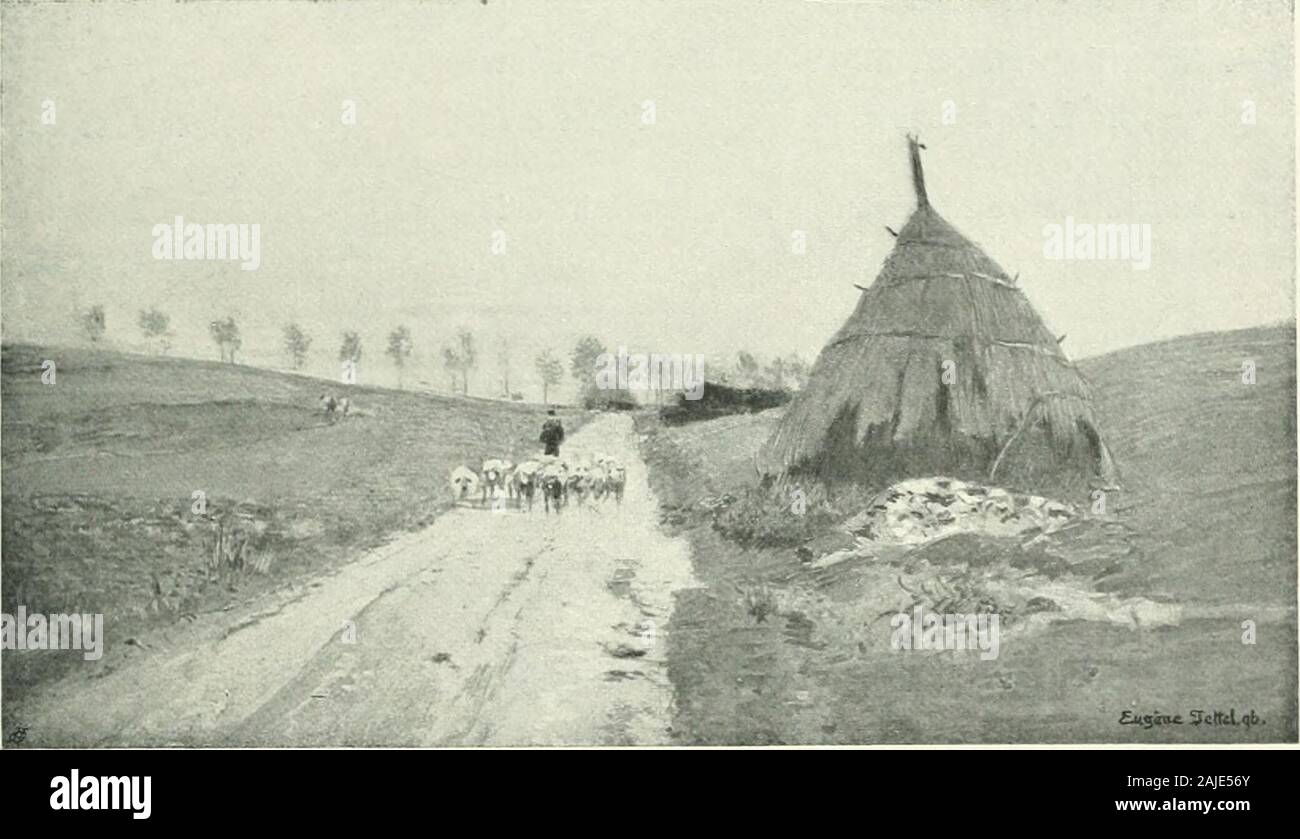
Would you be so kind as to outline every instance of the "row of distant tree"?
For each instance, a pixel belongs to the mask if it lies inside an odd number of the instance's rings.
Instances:
[[[720,377],[724,383],[738,387],[759,388],[775,390],[797,390],[805,387],[809,374],[809,366],[797,353],[782,357],[773,357],[764,364],[758,356],[746,351],[739,351],[732,370]]]
[[[753,353],[740,351],[732,367],[709,377],[740,387],[754,387],[779,390],[800,389],[807,381],[808,365],[797,355],[773,358],[764,363]],[[579,338],[570,354],[570,374],[577,384],[581,401],[590,406],[613,401],[634,401],[631,395],[621,391],[607,392],[597,389],[596,378],[601,356],[609,351],[599,339],[590,335]],[[452,391],[469,395],[471,374],[478,366],[480,355],[474,333],[461,329],[452,342],[442,347],[441,358]],[[174,335],[169,316],[155,307],[138,312],[137,325],[149,346],[164,355],[171,349]],[[243,341],[236,317],[229,316],[209,322],[208,332],[223,362],[235,363]],[[400,388],[415,346],[410,328],[401,324],[388,334],[384,354],[394,366]],[[548,347],[532,359],[544,401],[548,403],[551,391],[564,380],[564,366],[559,356]],[[302,369],[315,339],[297,323],[287,323],[282,330],[283,350],[293,369]],[[363,356],[362,340],[358,331],[343,331],[337,357],[341,364],[355,371]],[[93,344],[102,340],[108,328],[103,305],[95,305],[79,316],[83,332]],[[508,339],[501,341],[496,356],[500,375],[501,397],[519,400],[523,396],[510,388],[512,355]]]

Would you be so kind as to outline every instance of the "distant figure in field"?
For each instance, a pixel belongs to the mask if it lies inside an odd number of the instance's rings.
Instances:
[[[564,430],[560,420],[556,417],[554,409],[549,409],[548,414],[548,419],[544,422],[539,440],[544,444],[544,455],[559,456],[559,448],[564,439]]]
[[[332,419],[337,415],[347,415],[350,410],[350,400],[346,397],[338,397],[333,394],[322,394],[320,400],[321,407],[325,414]]]

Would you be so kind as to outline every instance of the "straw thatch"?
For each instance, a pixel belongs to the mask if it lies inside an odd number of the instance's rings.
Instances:
[[[1039,489],[1058,489],[1083,483],[1112,486],[1117,479],[1114,463],[1099,435],[1087,384],[1009,274],[939,215],[928,203],[917,141],[909,137],[918,207],[901,231],[875,282],[863,292],[854,313],[819,355],[806,387],[793,400],[765,448],[767,471],[785,474],[809,473],[881,484],[907,477],[941,474]]]

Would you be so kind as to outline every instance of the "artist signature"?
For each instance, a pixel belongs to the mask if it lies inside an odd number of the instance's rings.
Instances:
[[[1122,725],[1135,725],[1145,729],[1166,726],[1243,726],[1248,729],[1266,722],[1254,709],[1241,710],[1231,709],[1227,711],[1217,710],[1195,709],[1183,713],[1169,714],[1156,711],[1146,714],[1125,710],[1119,716],[1118,723]]]

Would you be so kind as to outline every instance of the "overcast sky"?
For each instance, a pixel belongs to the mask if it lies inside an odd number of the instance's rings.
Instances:
[[[1012,273],[1075,358],[1189,332],[1281,321],[1295,312],[1293,28],[1287,3],[1117,3],[541,2],[38,4],[3,8],[3,330],[6,338],[74,338],[75,312],[96,302],[107,307],[110,340],[136,341],[135,311],[155,304],[171,314],[179,351],[215,357],[205,324],[230,312],[242,322],[246,358],[283,364],[278,330],[292,318],[316,335],[317,365],[332,368],[341,329],[361,329],[371,371],[382,365],[382,336],[400,322],[413,330],[419,374],[441,384],[438,349],[460,326],[474,329],[485,349],[481,378],[494,378],[493,345],[510,334],[518,382],[534,395],[530,358],[544,345],[565,351],[586,331],[610,344],[660,352],[816,354],[874,277],[914,204],[904,133],[921,134],[931,203]],[[198,223],[260,223],[261,266],[153,259],[153,226],[179,215]],[[1144,272],[1123,261],[1050,261],[1043,256],[1044,225],[1074,221],[1152,225],[1152,265]],[[806,254],[792,253],[793,232],[806,231]],[[356,124],[343,124],[344,100],[355,101]],[[505,234],[505,253],[491,251],[496,230]],[[56,123],[41,122],[52,101]]]

